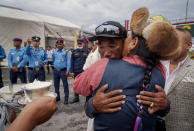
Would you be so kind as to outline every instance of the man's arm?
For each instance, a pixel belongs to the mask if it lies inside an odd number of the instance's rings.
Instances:
[[[71,67],[70,71],[73,72],[74,72],[74,53],[72,51],[71,58]]]
[[[67,64],[67,71],[69,74],[71,67],[71,56],[70,58],[69,53],[68,51],[66,56]]]
[[[0,60],[7,58],[6,57],[6,55],[4,50],[1,46],[0,49]]]
[[[30,45],[27,45],[26,48],[26,54],[29,56],[31,56],[31,50]]]
[[[104,58],[90,66],[89,68],[77,76],[76,77],[73,84],[73,90],[78,94],[80,94],[84,96],[88,96],[92,95],[92,91],[96,89],[99,85],[101,81],[107,65],[109,61],[109,59],[105,58]]]
[[[18,68],[24,67],[27,62],[27,57],[24,53],[23,56],[22,61],[17,65],[17,69]]]
[[[42,98],[33,101],[26,106],[25,107],[19,115],[13,122],[10,126],[6,131],[32,131],[36,126],[45,122],[50,119],[50,118],[57,109],[56,100],[54,98],[50,97],[40,97]]]
[[[48,63],[48,59],[46,51],[44,51],[44,62],[45,64]]]
[[[11,58],[12,60],[11,55],[11,50],[8,55],[8,67],[11,68],[12,68],[12,63],[11,60],[12,62]]]
[[[91,118],[93,118],[100,113],[111,113],[116,112],[121,110],[121,106],[126,103],[124,99],[127,97],[124,95],[118,95],[122,93],[122,90],[115,90],[105,94],[104,92],[107,88],[108,90],[108,85],[104,85],[98,90],[94,97],[87,97],[87,99],[84,107],[86,115]],[[117,95],[119,96],[114,96]]]

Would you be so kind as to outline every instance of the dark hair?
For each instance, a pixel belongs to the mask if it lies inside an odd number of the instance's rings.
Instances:
[[[188,37],[185,37],[185,41],[187,42],[190,41],[188,42],[192,41],[192,36],[188,29],[183,28],[179,27],[178,27],[175,29],[181,32],[187,34]]]
[[[138,38],[138,42],[136,48],[134,50],[134,54],[138,55],[144,62],[146,62],[147,65],[145,70],[145,74],[143,79],[143,83],[146,87],[150,82],[151,78],[151,73],[153,68],[157,65],[159,61],[158,60],[159,56],[156,54],[150,51],[149,50],[147,46],[146,40],[141,36],[137,35],[132,32],[132,38],[134,39],[136,37]]]

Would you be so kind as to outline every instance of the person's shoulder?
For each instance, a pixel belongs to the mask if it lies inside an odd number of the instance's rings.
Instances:
[[[87,49],[83,49],[83,52],[89,54],[90,51]]]
[[[10,48],[10,52],[16,51],[15,50],[15,48],[11,49]]]
[[[0,49],[3,50],[3,48],[0,44]]]
[[[57,50],[55,51],[53,51],[54,56],[56,53],[57,55]]]
[[[78,49],[76,49],[72,51],[72,55],[73,54],[78,52]]]
[[[45,53],[47,52],[43,49],[40,49],[40,51]]]
[[[68,51],[64,49],[65,50],[62,50],[63,55],[64,54],[68,54]]]
[[[106,67],[108,62],[109,62],[109,59],[107,58],[103,58],[99,60],[93,64],[87,69],[85,70],[91,69],[89,70],[94,70],[98,71]]]
[[[193,73],[194,76],[194,60],[190,59],[189,63],[186,65],[186,66],[189,71],[189,72]]]
[[[25,52],[25,48],[23,47],[22,47],[19,49],[23,52]]]

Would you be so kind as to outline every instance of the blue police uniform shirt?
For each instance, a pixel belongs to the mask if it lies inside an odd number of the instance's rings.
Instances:
[[[70,72],[71,64],[71,60],[68,54],[68,52],[62,49],[63,50],[56,50],[53,54],[53,62],[54,68],[58,69],[62,69],[67,68],[67,72]]]
[[[46,52],[42,49],[39,48],[37,51],[34,47],[30,47],[28,44],[26,47],[26,54],[28,57],[29,63],[29,67],[34,68],[42,68],[43,66],[39,64],[43,62],[46,63],[48,62],[48,60]]]
[[[6,55],[4,50],[2,46],[0,44],[0,60],[2,60],[6,58]]]
[[[26,60],[27,56],[25,54],[25,49],[23,48],[18,49],[20,50],[16,50],[16,48],[12,49],[11,49],[8,55],[8,64],[9,68],[12,68],[13,66],[13,64],[17,64],[17,68],[19,68],[24,67],[27,61],[27,58]]]
[[[71,61],[71,72],[83,72],[83,67],[85,63],[87,57],[89,53],[89,50],[85,49],[77,49],[72,52]]]

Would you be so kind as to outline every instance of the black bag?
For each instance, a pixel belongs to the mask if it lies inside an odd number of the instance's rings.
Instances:
[[[166,131],[165,122],[165,120],[161,119],[163,118],[157,117],[156,124],[155,131]]]

